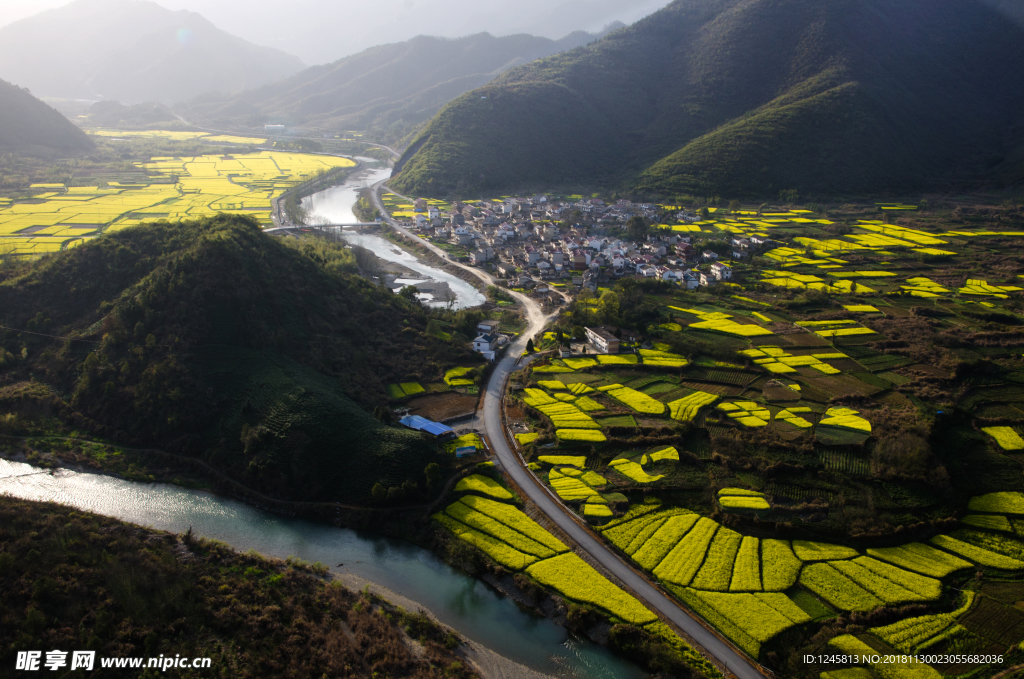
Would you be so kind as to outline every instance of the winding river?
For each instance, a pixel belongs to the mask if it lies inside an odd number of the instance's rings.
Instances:
[[[239,551],[253,550],[280,559],[291,555],[328,564],[333,572],[349,572],[388,588],[426,607],[440,620],[475,641],[509,659],[545,673],[582,679],[640,679],[646,676],[638,667],[618,658],[599,645],[567,635],[566,631],[552,622],[521,611],[512,600],[492,590],[489,586],[446,565],[434,553],[403,541],[270,513],[238,501],[169,484],[145,484],[99,475],[63,470],[49,471],[27,464],[0,459],[0,493],[28,500],[57,502],[83,510],[179,534],[191,526],[196,534],[223,541]]]
[[[343,238],[350,243],[366,248],[382,259],[398,263],[422,275],[424,279],[446,282],[456,297],[453,307],[457,309],[478,306],[486,300],[485,296],[473,286],[460,278],[442,270],[425,265],[413,255],[380,236],[345,230]],[[352,174],[345,183],[314,194],[304,199],[302,204],[310,217],[324,218],[335,224],[350,224],[359,222],[353,211],[353,207],[358,198],[358,192],[390,176],[391,168],[371,168]],[[447,306],[444,301],[428,302],[431,306]],[[373,159],[356,158],[365,161]]]
[[[167,484],[145,484],[99,475],[63,470],[51,472],[31,465],[0,459],[0,493],[28,500],[57,502],[133,523],[179,533],[191,527],[199,535],[220,540],[240,551],[253,550],[271,557],[299,556],[302,560],[326,563],[334,573],[348,572],[385,587],[429,609],[439,620],[476,642],[513,661],[547,674],[578,679],[643,679],[647,675],[636,666],[617,657],[599,645],[570,636],[558,625],[520,610],[514,602],[483,583],[446,565],[432,552],[403,541],[271,513],[232,499]],[[459,308],[480,304],[485,298],[468,283],[443,271],[421,264],[415,257],[376,235],[345,233],[345,238],[374,252],[379,257],[398,262],[428,278],[446,281],[457,295]],[[307,209],[336,223],[356,222],[352,209],[358,190],[390,175],[390,168],[364,170],[344,184],[308,197]]]

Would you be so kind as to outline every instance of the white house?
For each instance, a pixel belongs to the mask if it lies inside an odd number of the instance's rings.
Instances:
[[[730,280],[732,277],[732,268],[725,264],[720,262],[716,262],[711,267],[712,273],[716,280],[722,281],[723,280]]]
[[[700,274],[700,286],[709,287],[713,285],[717,282],[713,274],[702,272]]]
[[[480,334],[473,342],[473,350],[482,354],[487,360],[492,361],[495,359],[495,354],[498,349],[508,341],[504,336],[494,333]]]
[[[683,274],[682,281],[683,286],[685,286],[686,290],[694,290],[701,285],[700,278],[692,273],[688,272]]]
[[[431,220],[440,218],[440,212],[438,208],[432,205],[428,207],[428,216]]]
[[[718,261],[718,254],[712,251],[707,250],[702,253],[702,257],[704,261]]]
[[[597,327],[598,328],[585,327],[586,337],[598,353],[609,354],[619,354],[620,342],[614,335],[603,328]]]

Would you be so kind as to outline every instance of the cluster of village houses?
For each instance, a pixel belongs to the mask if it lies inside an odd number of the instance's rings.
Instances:
[[[599,285],[625,277],[656,279],[676,284],[690,290],[732,279],[733,267],[719,260],[719,254],[710,250],[698,251],[687,232],[656,231],[639,243],[595,234],[615,226],[625,226],[634,215],[654,224],[664,217],[657,205],[620,200],[612,204],[596,198],[567,203],[541,195],[536,197],[454,204],[448,214],[421,199],[414,202],[415,217],[403,225],[428,238],[464,248],[469,255],[462,258],[472,265],[489,267],[512,288],[522,288],[557,305],[563,298],[549,286],[555,282],[571,284],[572,289],[588,288],[595,293]],[[731,238],[731,260],[747,260],[752,253],[781,245],[766,238]],[[472,347],[490,360],[507,340],[495,327],[481,329]],[[606,329],[587,329],[587,341],[597,353],[617,353],[619,341]],[[698,215],[684,211],[670,216],[676,223],[699,221]],[[567,228],[562,224],[572,216],[574,224]]]
[[[597,285],[626,276],[659,279],[693,289],[732,279],[732,267],[720,261],[717,252],[705,250],[698,255],[689,234],[670,231],[656,232],[640,243],[591,234],[605,227],[625,225],[631,217],[639,215],[652,222],[661,218],[657,205],[620,200],[611,205],[600,199],[584,199],[577,202],[564,202],[537,195],[536,197],[454,204],[449,214],[421,200],[416,201],[416,216],[405,225],[429,238],[465,248],[468,254],[465,258],[471,265],[488,265],[512,287],[529,289],[544,294],[551,282],[570,282],[577,288],[587,287],[596,291]],[[731,259],[746,260],[753,251],[779,245],[765,238],[731,238]],[[698,215],[682,212],[672,216],[679,221],[697,221]],[[566,229],[561,223],[565,218],[578,213],[579,222]]]

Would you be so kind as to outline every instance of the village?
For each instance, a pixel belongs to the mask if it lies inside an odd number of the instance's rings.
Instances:
[[[700,221],[701,214],[672,210],[659,205],[621,200],[611,203],[598,198],[564,201],[540,195],[534,197],[452,204],[448,213],[420,198],[414,202],[415,216],[400,224],[449,250],[451,259],[490,270],[510,288],[521,289],[549,304],[561,304],[562,295],[553,288],[597,291],[598,287],[626,277],[663,280],[691,290],[731,280],[750,257],[783,244],[764,237],[722,239],[724,235],[698,237],[670,230],[658,231],[657,224]],[[642,219],[642,229],[634,226]]]

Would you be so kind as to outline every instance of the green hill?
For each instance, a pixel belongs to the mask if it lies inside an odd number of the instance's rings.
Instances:
[[[207,94],[176,107],[187,119],[205,121],[221,126],[244,126],[270,122],[335,130],[375,130],[392,139],[400,138],[435,114],[444,104],[461,94],[486,83],[503,71],[544,56],[571,49],[597,39],[599,35],[578,31],[557,40],[520,34],[501,37],[481,33],[456,39],[419,36],[405,42],[377,46],[328,64],[311,67],[281,81],[235,95]]]
[[[789,188],[807,194],[847,195],[874,191],[1011,181],[1021,173],[1024,133],[1015,122],[1024,97],[1024,72],[1014,65],[1024,62],[1024,28],[979,0],[677,0],[664,9],[593,44],[516,68],[445,106],[408,148],[393,186],[404,193],[431,195],[594,186],[651,196],[688,194],[763,197]]]
[[[434,459],[436,445],[407,430],[384,425],[367,412],[386,403],[385,384],[411,379],[438,380],[445,367],[464,357],[459,351],[426,333],[427,313],[418,305],[347,272],[356,267],[349,249],[320,242],[283,241],[263,234],[254,220],[241,217],[221,217],[184,224],[159,223],[108,234],[61,256],[44,259],[27,268],[0,273],[0,325],[43,334],[5,333],[0,351],[0,403],[18,413],[19,403],[36,403],[68,423],[129,442],[198,457],[255,488],[279,497],[361,503],[377,481],[390,488],[409,480],[423,485],[423,468]],[[53,340],[49,336],[81,338],[88,341]]]
[[[90,149],[93,145],[87,136],[57,111],[33,96],[28,91],[0,79],[0,152],[14,152],[31,155],[49,155],[55,152],[70,153]]]

